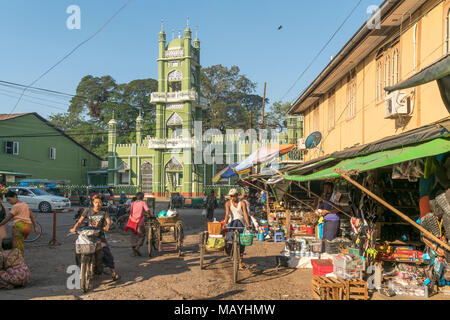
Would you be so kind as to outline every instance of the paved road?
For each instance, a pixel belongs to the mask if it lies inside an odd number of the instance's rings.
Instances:
[[[87,300],[110,299],[233,299],[251,300],[270,299],[311,299],[311,269],[276,269],[276,258],[283,247],[283,243],[264,242],[256,242],[246,249],[244,261],[250,268],[239,273],[240,282],[232,285],[232,263],[227,257],[220,253],[209,254],[206,258],[206,270],[200,270],[199,266],[198,235],[205,226],[199,209],[182,209],[178,211],[185,227],[184,255],[180,258],[174,252],[160,252],[150,258],[145,255],[141,257],[132,257],[129,242],[129,236],[112,232],[107,235],[108,241],[115,259],[116,267],[122,278],[119,282],[112,282],[110,276],[106,275],[96,277],[93,290],[87,294],[75,289],[68,289],[67,282],[69,275],[67,271],[68,267],[74,264],[74,236],[67,237],[68,231],[74,223],[74,212],[57,214],[57,239],[62,245],[53,247],[47,245],[51,238],[52,222],[52,215],[37,213],[37,217],[44,229],[42,237],[34,243],[25,245],[25,256],[32,273],[31,282],[24,288],[9,290],[0,290],[0,300],[7,299],[80,299]],[[158,203],[157,209],[167,208],[167,203]],[[217,211],[218,220],[223,218],[224,210]],[[448,296],[439,295],[431,299],[448,299]],[[385,299],[381,295],[375,294],[373,299]],[[405,299],[400,296],[393,299]]]

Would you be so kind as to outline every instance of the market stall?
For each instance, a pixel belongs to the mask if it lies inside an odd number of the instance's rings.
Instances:
[[[303,174],[283,174],[283,178],[327,205],[326,214],[321,216],[321,210],[315,211],[317,220],[313,219],[315,235],[311,238],[298,236],[294,233],[287,241],[283,254],[291,266],[314,268],[313,290],[317,297],[344,297],[338,293],[354,285],[351,281],[366,280],[372,275],[370,286],[359,290],[376,289],[386,295],[405,295],[426,296],[442,291],[448,291],[449,272],[448,263],[450,248],[448,244],[450,229],[450,208],[448,204],[450,160],[450,140],[446,129],[439,136],[397,148],[389,148],[375,152],[359,152],[360,156],[316,162],[303,169]],[[330,211],[339,218],[340,225],[335,239],[324,239],[323,224]],[[334,183],[332,198],[326,198],[311,190],[311,182],[318,181],[323,184],[332,179]],[[338,279],[337,283],[330,283],[324,276]],[[368,149],[372,151],[380,146],[375,145]]]

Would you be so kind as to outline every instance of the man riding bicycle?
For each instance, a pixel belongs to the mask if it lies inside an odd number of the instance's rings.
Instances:
[[[93,197],[93,207],[85,210],[77,222],[74,226],[70,231],[71,233],[75,233],[76,229],[82,224],[86,218],[90,227],[101,228],[102,230],[99,237],[102,243],[103,257],[103,262],[104,266],[110,268],[113,281],[116,281],[120,279],[119,273],[118,275],[115,270],[114,259],[112,255],[109,247],[106,241],[104,231],[108,231],[111,224],[111,220],[108,212],[102,210],[103,203],[102,198],[99,194]]]
[[[230,201],[227,202],[225,206],[226,212],[225,218],[225,222],[231,229],[236,228],[240,228],[244,229],[244,227],[250,228],[250,226],[248,214],[248,210],[245,202],[239,199],[239,194],[237,189],[231,189],[228,194],[228,197],[230,197]],[[228,232],[227,237],[227,241],[226,250],[227,254],[231,254],[231,246],[230,242],[233,242],[234,232]],[[240,253],[239,268],[244,270],[243,258],[245,246],[240,245]]]

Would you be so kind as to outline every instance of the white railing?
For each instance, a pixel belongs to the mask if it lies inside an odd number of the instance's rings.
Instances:
[[[188,90],[186,91],[170,92],[166,93],[162,92],[155,92],[151,94],[151,103],[170,103],[175,102],[190,101],[194,101],[198,99],[198,95],[196,91],[192,90]]]
[[[157,148],[158,149],[180,149],[193,148],[194,144],[194,143],[193,139],[187,138],[173,138],[167,139],[151,138],[153,139],[148,140],[148,148],[153,149]]]
[[[174,50],[166,50],[165,53],[165,58],[183,57],[184,55],[184,50],[182,49],[178,49]]]

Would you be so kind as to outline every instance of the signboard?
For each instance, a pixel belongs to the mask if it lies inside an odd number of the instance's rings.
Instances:
[[[13,175],[6,175],[6,182],[9,183],[14,183],[15,181],[15,176]]]
[[[22,187],[28,187],[29,185],[29,183],[27,182],[19,182],[19,186]]]

